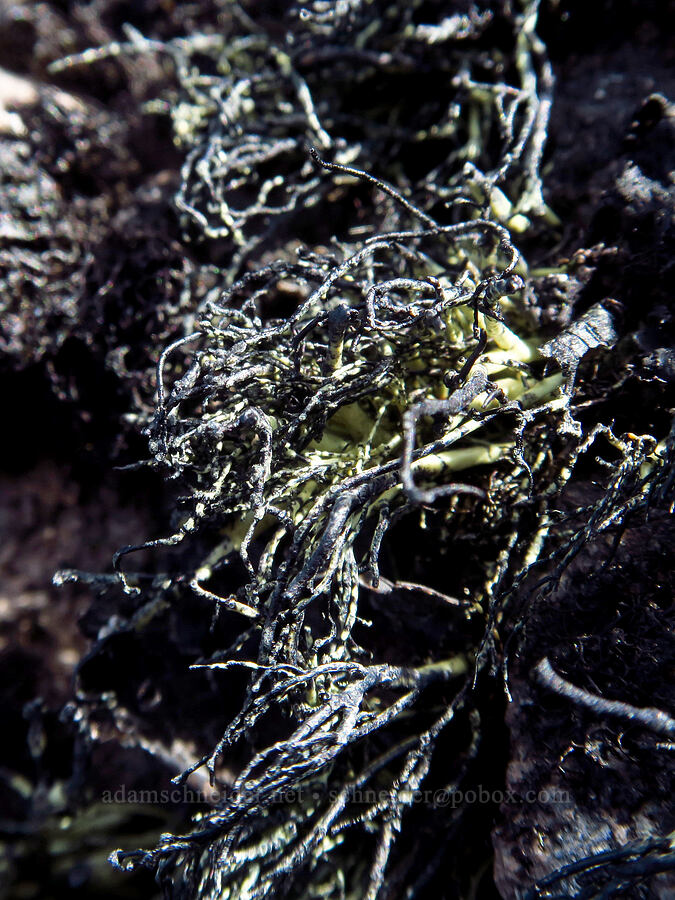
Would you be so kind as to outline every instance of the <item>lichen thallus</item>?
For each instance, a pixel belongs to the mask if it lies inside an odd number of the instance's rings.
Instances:
[[[214,776],[219,757],[282,700],[292,710],[293,730],[288,737],[256,752],[209,826],[221,833],[231,883],[250,876],[250,834],[265,826],[258,815],[285,791],[326,776],[348,747],[410,711],[427,685],[469,674],[477,647],[413,668],[376,661],[354,636],[364,579],[377,588],[382,543],[393,522],[443,499],[448,522],[473,514],[482,503],[491,513],[530,480],[543,457],[525,451],[523,437],[527,424],[569,402],[560,373],[547,374],[539,360],[537,334],[521,337],[506,322],[511,318],[527,329],[527,314],[514,296],[526,271],[506,229],[485,216],[443,226],[387,184],[359,170],[326,162],[313,152],[315,162],[327,169],[368,181],[404,207],[414,223],[409,229],[375,234],[356,246],[341,246],[343,261],[314,252],[276,261],[250,274],[201,308],[199,331],[166,349],[158,364],[158,405],[149,437],[154,458],[189,485],[183,522],[172,536],[142,546],[174,545],[198,530],[219,526],[220,538],[187,579],[199,597],[252,620],[231,648],[196,665],[222,670],[242,665],[252,671],[243,706],[212,752],[180,775],[181,780],[205,763]],[[433,741],[466,698],[472,679],[467,678],[451,704],[423,732],[399,743],[346,780],[332,802],[302,801],[290,814],[288,834],[275,836],[268,866],[256,865],[256,897],[283,870],[335,839],[328,834],[343,814],[352,790],[391,769],[391,784],[413,789],[425,777]],[[249,580],[227,597],[209,583],[236,554],[244,561]],[[264,319],[260,311],[284,282],[302,297],[288,317]],[[170,388],[164,386],[169,355],[190,341],[197,347]],[[155,862],[176,849],[168,839],[148,856],[118,854],[118,863]],[[120,564],[132,546],[119,552],[114,561],[127,590],[139,589]],[[495,578],[495,563],[486,566],[485,592]],[[401,796],[393,802],[394,822],[407,804]],[[465,607],[468,616],[482,609],[477,595]],[[241,659],[242,647],[254,648],[255,659]],[[497,482],[489,476],[497,465],[504,470]],[[298,837],[298,815],[308,825]]]

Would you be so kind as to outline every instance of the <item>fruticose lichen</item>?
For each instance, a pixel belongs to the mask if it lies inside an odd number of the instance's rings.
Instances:
[[[283,36],[232,4],[230,34],[195,36],[158,45],[135,34],[107,53],[160,53],[176,62],[177,92],[171,100],[176,142],[187,151],[177,203],[187,235],[208,254],[219,281],[197,308],[192,331],[162,351],[157,372],[157,406],[147,427],[153,465],[183,486],[174,528],[143,548],[176,548],[180,564],[149,579],[131,569],[135,546],[122,549],[114,563],[127,592],[139,594],[148,618],[187,592],[212,605],[215,616],[234,612],[231,645],[195,663],[226,683],[233,669],[251,670],[240,710],[214,749],[178,777],[181,781],[205,764],[223,795],[186,836],[163,835],[156,849],[116,853],[117,865],[152,867],[172,895],[232,898],[378,896],[408,813],[427,783],[451,793],[461,782],[482,738],[475,688],[504,667],[504,641],[518,624],[507,617],[515,593],[545,562],[551,582],[587,537],[672,490],[664,460],[673,447],[648,435],[615,437],[607,425],[584,433],[574,416],[576,366],[588,350],[599,355],[615,341],[611,305],[598,305],[562,335],[541,334],[536,311],[536,279],[516,243],[537,241],[558,224],[543,200],[541,170],[552,84],[550,67],[535,30],[538,2],[461,5],[450,15],[442,4],[349,2],[290,8]],[[582,455],[604,438],[620,460],[609,464],[611,486],[580,529],[560,517],[553,539],[554,505]],[[403,527],[405,534],[426,533],[437,562],[427,585],[403,580],[381,563],[382,547]],[[423,867],[408,856],[397,857],[395,876],[411,890],[431,872],[444,843],[437,837]],[[444,779],[438,757],[439,742],[458,715],[466,725]],[[425,647],[406,639],[423,607],[432,618]],[[235,745],[249,758],[229,782],[219,767]],[[397,569],[424,577],[419,565],[402,559]],[[426,800],[432,819],[441,807]]]

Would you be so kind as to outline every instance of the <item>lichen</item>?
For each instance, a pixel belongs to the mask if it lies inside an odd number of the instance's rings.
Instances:
[[[240,709],[214,748],[176,778],[182,782],[204,764],[224,794],[215,808],[200,815],[186,836],[163,835],[155,849],[115,853],[117,866],[149,866],[177,897],[377,897],[407,813],[417,803],[449,725],[461,717],[466,729],[442,788],[449,793],[460,784],[483,738],[474,686],[506,669],[504,644],[523,624],[508,617],[517,592],[547,566],[550,584],[585,540],[672,487],[665,472],[673,447],[646,436],[617,437],[603,424],[585,432],[574,410],[576,369],[587,351],[599,355],[615,342],[611,309],[600,304],[562,334],[541,334],[528,264],[515,243],[549,238],[560,222],[544,201],[541,170],[552,87],[551,69],[536,31],[538,2],[481,4],[446,17],[442,4],[347,3],[291,7],[283,40],[265,18],[255,22],[234,3],[227,35],[193,36],[160,44],[133,34],[109,53],[161,53],[176,64],[176,92],[155,105],[172,111],[176,143],[186,154],[176,204],[186,234],[218,282],[196,309],[193,329],[161,351],[157,372],[157,405],[147,430],[152,465],[183,486],[174,524],[165,537],[119,551],[114,564],[126,591],[153,612],[186,593],[232,619],[232,644],[193,664],[226,684],[233,668],[250,672]],[[554,505],[584,454],[603,439],[616,451],[605,498],[590,507],[584,529],[561,521],[553,541]],[[457,546],[465,558],[457,571],[420,585],[380,572],[383,548],[403,522],[408,535],[424,533],[441,569]],[[150,579],[130,569],[133,551],[151,548],[174,550],[180,562]],[[405,641],[425,603],[433,607],[424,650]],[[218,767],[236,746],[248,759],[228,784]],[[394,626],[389,603],[409,595],[410,603]],[[413,881],[423,876],[408,857],[398,862]],[[105,51],[78,60],[95,63]]]

